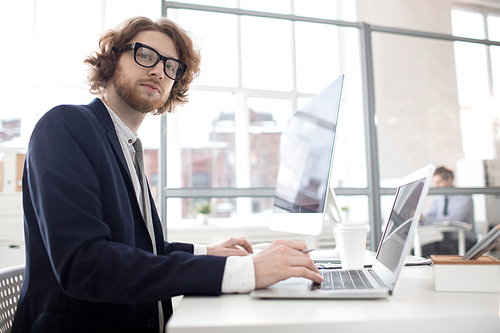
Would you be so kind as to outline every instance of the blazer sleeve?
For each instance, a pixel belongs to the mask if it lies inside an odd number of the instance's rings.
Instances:
[[[166,255],[153,255],[143,244],[147,243],[145,228],[138,224],[140,213],[133,205],[137,200],[124,193],[127,189],[118,167],[106,134],[97,118],[89,112],[85,112],[75,106],[61,106],[50,111],[43,116],[33,132],[26,156],[24,181],[26,220],[27,228],[37,228],[45,250],[55,276],[63,291],[69,296],[77,299],[96,302],[129,303],[151,302],[183,294],[220,294],[222,279],[226,258],[209,256],[194,256],[192,244],[165,243]]]
[[[190,253],[194,253],[194,246],[193,244],[183,243],[172,242],[172,243],[165,242],[165,254],[169,254],[175,251],[184,251]]]

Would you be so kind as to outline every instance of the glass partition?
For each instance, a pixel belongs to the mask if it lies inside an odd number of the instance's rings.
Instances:
[[[498,147],[500,143],[498,132],[500,105],[490,90],[487,57],[488,46],[473,43],[457,42],[380,33],[373,33],[374,72],[377,130],[381,187],[394,187],[396,179],[430,162],[451,168],[455,174],[455,187],[482,187],[492,183],[494,177],[500,170]]]

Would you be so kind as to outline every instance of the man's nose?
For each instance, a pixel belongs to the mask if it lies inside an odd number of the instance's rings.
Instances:
[[[156,76],[159,80],[162,80],[164,78],[165,74],[163,68],[164,70],[164,63],[161,61],[159,61],[155,66],[150,69],[150,75]]]

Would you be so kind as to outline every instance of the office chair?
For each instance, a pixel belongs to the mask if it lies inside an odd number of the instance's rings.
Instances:
[[[0,269],[0,333],[9,333],[11,330],[15,312],[16,310],[22,285],[24,279],[25,265],[21,265],[7,268]]]

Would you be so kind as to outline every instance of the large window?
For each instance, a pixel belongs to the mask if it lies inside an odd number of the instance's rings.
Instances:
[[[207,11],[199,6],[192,9],[167,8],[167,16],[176,21],[193,35],[202,52],[201,74],[194,82],[190,95],[190,102],[174,114],[166,116],[166,177],[167,199],[166,218],[168,227],[181,227],[193,223],[197,212],[195,208],[200,202],[208,202],[213,207],[209,224],[266,225],[272,210],[274,189],[279,165],[281,135],[285,131],[289,118],[342,73],[346,74],[333,174],[333,187],[367,188],[360,48],[360,30],[354,27],[322,23],[316,18],[339,19],[336,1],[320,1],[324,6],[305,6],[305,1],[241,1],[239,8],[255,11],[272,11],[268,16],[247,12],[241,14]],[[311,20],[295,21],[277,16],[272,13],[308,16]]]
[[[476,182],[468,181],[467,186],[500,186],[500,180],[497,175],[500,168],[500,130],[499,126],[500,118],[500,74],[499,70],[500,62],[500,46],[492,45],[493,46],[463,42],[454,42],[454,50],[457,76],[458,96],[460,115],[460,126],[462,133],[462,142],[464,159],[471,164],[470,171],[482,171],[486,163],[493,166],[494,174],[486,174],[484,179],[476,179]],[[500,12],[496,13],[481,11],[461,9],[454,9],[452,13],[453,32],[454,36],[500,41],[500,35],[498,31],[500,24]],[[480,161],[484,163],[475,162]]]

